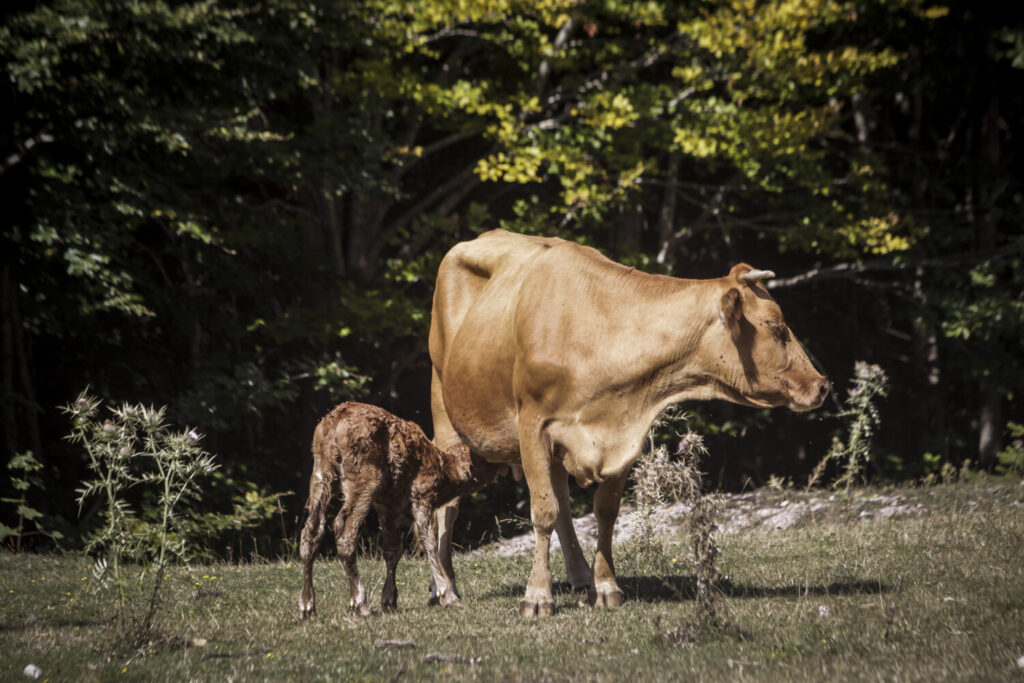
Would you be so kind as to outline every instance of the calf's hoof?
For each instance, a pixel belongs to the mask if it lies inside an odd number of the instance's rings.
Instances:
[[[606,592],[600,592],[592,589],[588,594],[588,599],[591,606],[595,608],[600,608],[613,609],[621,607],[623,603],[623,593],[618,589]]]
[[[397,611],[397,603],[392,601],[386,602],[382,601],[381,605],[381,609],[382,613],[391,613]]]
[[[554,606],[552,602],[546,602],[536,603],[526,600],[522,600],[519,607],[520,615],[525,618],[540,617],[547,617],[554,615]]]
[[[445,607],[461,607],[462,605],[460,598],[453,594],[450,596],[443,596],[440,600],[440,604]]]
[[[353,605],[353,610],[356,616],[362,618],[368,618],[372,616],[372,611],[367,604],[363,603]]]
[[[300,607],[300,620],[307,620],[316,617],[317,615],[315,608],[311,606],[307,607]]]

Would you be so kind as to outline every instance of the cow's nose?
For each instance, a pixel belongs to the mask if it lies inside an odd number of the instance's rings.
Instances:
[[[827,379],[823,379],[819,389],[819,397],[822,402],[825,399],[829,393],[830,389],[830,385]]]

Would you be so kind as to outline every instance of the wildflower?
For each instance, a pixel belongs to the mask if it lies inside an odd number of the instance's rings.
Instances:
[[[826,617],[830,616],[830,608],[826,606],[822,605],[818,608],[819,617]]]
[[[190,430],[187,434],[188,438],[193,441],[197,441],[200,437],[198,433],[194,430]]]

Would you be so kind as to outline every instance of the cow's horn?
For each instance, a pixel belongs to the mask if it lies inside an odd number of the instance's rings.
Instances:
[[[754,284],[762,280],[774,278],[775,276],[774,272],[766,270],[760,270],[754,269],[743,274],[739,277],[740,281],[749,284]]]

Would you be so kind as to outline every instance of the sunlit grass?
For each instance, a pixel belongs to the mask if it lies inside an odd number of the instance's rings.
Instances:
[[[529,569],[529,558],[456,557],[463,608],[451,610],[426,607],[429,572],[422,558],[406,558],[399,566],[399,611],[362,621],[349,615],[347,582],[339,564],[325,556],[316,565],[319,619],[303,623],[297,619],[301,569],[297,562],[176,568],[168,579],[167,601],[158,630],[164,637],[145,652],[110,652],[104,635],[113,615],[102,596],[89,593],[90,563],[75,557],[0,554],[0,678],[20,678],[26,665],[35,663],[49,680],[111,679],[184,680],[270,679],[323,680],[478,678],[483,680],[594,679],[621,680],[838,680],[861,679],[934,680],[966,679],[1005,680],[1024,675],[1017,663],[1024,649],[1024,485],[960,484],[900,493],[929,502],[924,514],[866,523],[838,508],[785,531],[751,531],[722,537],[720,613],[733,628],[722,631],[702,629],[696,614],[688,538],[667,539],[658,553],[618,551],[618,570],[628,603],[619,611],[595,611],[583,605],[583,596],[556,585],[556,615],[549,619],[522,621],[516,610]],[[374,605],[384,573],[382,562],[362,557],[360,566]],[[555,576],[564,575],[560,557],[553,555]]]

